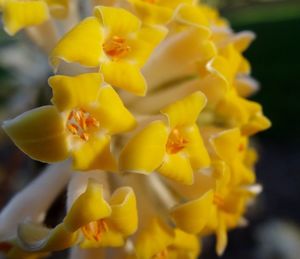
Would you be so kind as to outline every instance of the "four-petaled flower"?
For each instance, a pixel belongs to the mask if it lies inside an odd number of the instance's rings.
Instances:
[[[95,169],[112,170],[116,170],[116,163],[114,157],[112,156],[110,146],[111,136],[123,132],[131,130],[135,125],[135,119],[125,107],[116,92],[110,86],[103,84],[103,80],[100,74],[96,73],[90,73],[88,74],[83,74],[73,77],[56,75],[50,78],[49,83],[53,91],[52,106],[45,106],[31,110],[21,115],[14,119],[4,123],[4,129],[18,147],[28,155],[34,159],[45,162],[54,162],[65,160],[71,153],[74,168],[78,170],[90,170]]]
[[[196,122],[199,114],[206,104],[206,97],[199,91],[198,91],[166,107],[162,112],[167,117],[169,121],[167,125],[162,121],[156,121],[151,123],[131,139],[122,152],[120,158],[120,166],[121,170],[148,174],[157,171],[161,174],[179,182],[191,185],[193,182],[194,171],[210,165],[210,159],[205,147]]]

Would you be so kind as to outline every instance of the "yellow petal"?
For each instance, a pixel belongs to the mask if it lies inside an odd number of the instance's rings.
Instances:
[[[155,121],[147,126],[131,139],[122,152],[119,160],[120,164],[120,169],[124,171],[128,171],[144,173],[151,173],[161,165],[166,151],[166,147],[168,135],[167,128],[162,121]]]
[[[72,233],[72,232],[67,231],[62,223],[58,225],[53,229],[49,229],[40,225],[32,223],[24,223],[19,226],[18,231],[18,237],[21,242],[21,247],[31,252],[36,251],[48,252],[49,251],[57,251],[62,250],[68,248],[72,246],[77,242],[78,236],[77,232]]]
[[[172,128],[189,125],[195,123],[200,113],[205,106],[207,100],[205,96],[202,92],[198,91],[168,106],[160,111],[168,117],[170,126]]]
[[[115,230],[120,233],[124,236],[128,236],[132,234],[136,231],[138,224],[138,220],[136,204],[136,198],[133,189],[129,187],[123,187],[116,190],[113,194],[109,202],[112,210],[112,214],[108,220],[108,224]]]
[[[175,239],[171,247],[171,249],[172,251],[172,248],[177,249],[180,251],[185,252],[185,253],[194,256],[190,258],[198,258],[200,251],[201,247],[200,245],[199,238],[195,235],[190,234],[183,231],[179,229],[175,229]]]
[[[217,235],[217,238],[216,251],[218,255],[218,256],[222,256],[224,252],[227,245],[228,240],[227,237],[227,231],[225,221],[224,219],[220,214],[219,218],[219,222],[216,235]]]
[[[137,95],[142,96],[146,95],[147,86],[146,82],[138,67],[129,63],[123,62],[108,62],[101,65],[101,69],[100,69],[103,74],[105,81],[113,86],[118,87]]]
[[[191,23],[195,24],[199,26],[203,26],[207,27],[209,26],[209,22],[203,10],[196,5],[192,5],[184,4],[186,5],[181,5],[176,15],[176,19],[180,21]]]
[[[72,150],[73,164],[74,170],[91,170],[98,169],[112,171],[116,171],[116,162],[110,150],[110,137],[106,135],[102,136],[91,136],[89,140],[83,144],[79,145]]]
[[[174,238],[174,233],[172,229],[165,224],[165,223],[158,219],[153,219],[147,226],[146,228],[142,230],[140,234],[138,235],[135,247],[137,258],[142,259],[148,259],[152,258],[165,249],[173,242]]]
[[[193,184],[194,179],[193,174],[193,170],[191,166],[190,162],[188,158],[183,152],[180,152],[176,154],[169,154],[165,156],[165,159],[162,165],[158,170],[159,173],[169,178],[179,182],[183,184],[189,185]]]
[[[210,158],[202,139],[197,125],[195,124],[182,130],[182,134],[183,138],[187,140],[188,144],[187,142],[185,149],[188,153],[190,162],[193,169],[195,170],[204,167],[208,167],[210,164]]]
[[[82,21],[69,32],[61,39],[53,50],[50,56],[50,63],[56,70],[61,60],[70,63],[75,62],[85,66],[94,67],[99,66],[100,59],[103,55],[103,51],[102,47],[103,41],[103,32],[97,18],[93,17],[89,17]]]
[[[142,67],[148,59],[157,45],[166,37],[168,31],[165,27],[159,26],[146,26],[141,28],[138,32],[135,37],[128,39],[128,44],[131,48],[127,55],[124,58],[124,60],[129,62],[129,63],[137,65],[138,67]]]
[[[249,46],[256,37],[255,33],[254,33],[250,31],[245,31],[238,33],[234,35],[233,40],[234,47],[240,52],[244,52]]]
[[[171,210],[171,216],[176,224],[178,228],[179,228],[186,232],[196,234],[200,233],[207,223],[210,218],[210,215],[212,211],[213,205],[213,190],[209,191],[199,198],[188,202],[184,204],[176,206]]]
[[[49,78],[48,82],[52,89],[53,93],[52,103],[56,106],[59,111],[63,111],[70,110],[74,108],[83,108],[92,103],[94,103],[97,99],[103,79],[99,73],[88,73],[72,77],[70,76],[59,75],[53,76]]]
[[[155,51],[143,68],[143,73],[150,88],[156,88],[173,81],[176,79],[181,79],[195,75],[199,69],[197,64],[198,62],[205,63],[216,55],[216,48],[210,37],[211,35],[209,30],[192,26],[191,28],[175,34],[166,39],[159,49],[159,51]],[[168,73],[164,72],[168,70]]]
[[[111,215],[111,209],[108,203],[104,200],[103,193],[103,186],[94,180],[90,178],[85,192],[78,197],[75,201],[70,210],[64,219],[63,223],[64,223],[65,227],[68,231],[73,232],[80,228],[80,227],[84,226],[93,221],[96,221],[107,217]]]
[[[103,233],[101,237],[101,241],[99,242],[91,240],[86,239],[84,240],[80,243],[80,247],[84,249],[92,248],[107,247],[119,247],[124,246],[125,242],[123,237],[121,233],[114,231],[113,231],[109,229],[108,231]]]
[[[216,153],[221,159],[230,164],[231,163],[237,158],[237,154],[239,153],[239,150],[241,142],[241,134],[239,129],[238,128],[234,128],[229,130],[223,131],[218,134],[214,135],[210,140],[210,142],[214,149]]]
[[[231,81],[233,77],[233,72],[230,66],[230,63],[225,58],[221,56],[218,56],[214,58],[206,65],[207,72],[208,71],[222,82],[222,86],[225,85],[227,90],[230,87]]]
[[[6,133],[12,140],[16,146],[33,159],[48,163],[65,160],[69,154],[69,150],[66,139],[65,127],[60,115],[54,106],[43,106],[24,113],[13,119],[3,123],[3,128]]]
[[[98,119],[100,123],[101,128],[106,129],[110,134],[114,134],[128,131],[132,130],[136,126],[136,121],[132,114],[127,110],[119,96],[113,88],[109,86],[105,86],[100,89],[97,100],[99,106],[95,108],[95,114]]]
[[[49,14],[47,4],[42,1],[26,1],[10,0],[5,2],[3,13],[3,19],[4,27],[8,34],[13,35],[20,30],[26,27],[31,26],[42,24],[44,22],[49,19]]]
[[[135,16],[129,12],[123,9],[119,8],[112,7],[98,6],[99,7],[95,7],[94,12],[95,15],[103,26],[106,29],[110,36],[126,36],[130,33],[135,32],[140,28],[141,24],[140,20]]]
[[[167,7],[160,6],[143,1],[137,0],[129,0],[130,3],[132,3],[136,11],[145,24],[164,24],[168,23],[171,19],[173,15],[173,10]]]

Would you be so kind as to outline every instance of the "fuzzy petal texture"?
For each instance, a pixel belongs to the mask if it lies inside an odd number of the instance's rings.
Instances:
[[[4,122],[2,127],[6,133],[12,140],[18,148],[33,159],[43,162],[50,163],[65,160],[69,154],[69,149],[67,144],[64,123],[57,109],[53,106],[43,106],[26,112],[11,120]]]

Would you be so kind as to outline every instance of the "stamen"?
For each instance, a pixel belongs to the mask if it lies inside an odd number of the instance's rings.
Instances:
[[[175,154],[179,152],[180,151],[185,148],[188,143],[189,142],[185,139],[184,139],[179,130],[175,128],[175,129],[172,130],[169,136],[166,148],[167,148],[167,152],[170,154]]]
[[[86,239],[93,241],[100,242],[104,233],[108,231],[108,227],[106,223],[103,219],[100,220],[91,222],[88,224],[82,227],[81,229]]]
[[[123,38],[118,36],[113,36],[112,38],[105,43],[103,44],[103,48],[106,54],[112,58],[117,60],[125,56],[131,49],[129,45],[127,44],[126,39]]]
[[[89,135],[87,131],[91,128],[98,128],[100,125],[98,121],[89,113],[83,109],[78,109],[76,108],[71,111],[67,119],[67,124],[66,126],[70,133],[76,136],[79,136],[82,140],[86,141],[89,139]]]
[[[242,143],[241,143],[238,148],[239,152],[243,152],[245,149],[245,145]]]
[[[220,208],[224,208],[225,204],[224,198],[219,194],[217,193],[215,193],[213,199],[214,204],[218,206]]]
[[[158,253],[152,258],[154,259],[167,259],[168,257],[168,251],[166,247],[165,249],[164,249]]]

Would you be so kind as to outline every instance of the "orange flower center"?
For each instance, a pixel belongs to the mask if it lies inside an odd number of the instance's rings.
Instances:
[[[76,108],[71,111],[68,117],[67,122],[67,129],[74,135],[79,137],[83,140],[87,141],[89,138],[88,130],[91,128],[98,128],[99,126],[99,122],[89,113],[83,109],[80,109]]]
[[[151,4],[155,4],[159,1],[157,0],[144,0],[144,2],[151,3]]]
[[[119,59],[125,56],[131,49],[126,40],[122,37],[116,36],[114,36],[105,43],[103,45],[104,52],[109,56],[114,59]]]
[[[164,259],[168,258],[168,252],[167,248],[161,251],[155,255],[154,254],[153,259]]]
[[[108,227],[106,223],[103,219],[100,220],[91,222],[88,224],[82,227],[81,229],[86,239],[93,241],[100,242],[104,233],[108,231]]]
[[[224,198],[219,194],[217,193],[215,193],[213,199],[214,204],[221,208],[224,208],[225,204]]]
[[[188,142],[181,134],[179,130],[175,128],[176,129],[173,129],[169,135],[166,148],[168,153],[171,154],[175,154],[179,152],[180,151],[185,148],[188,143]]]

